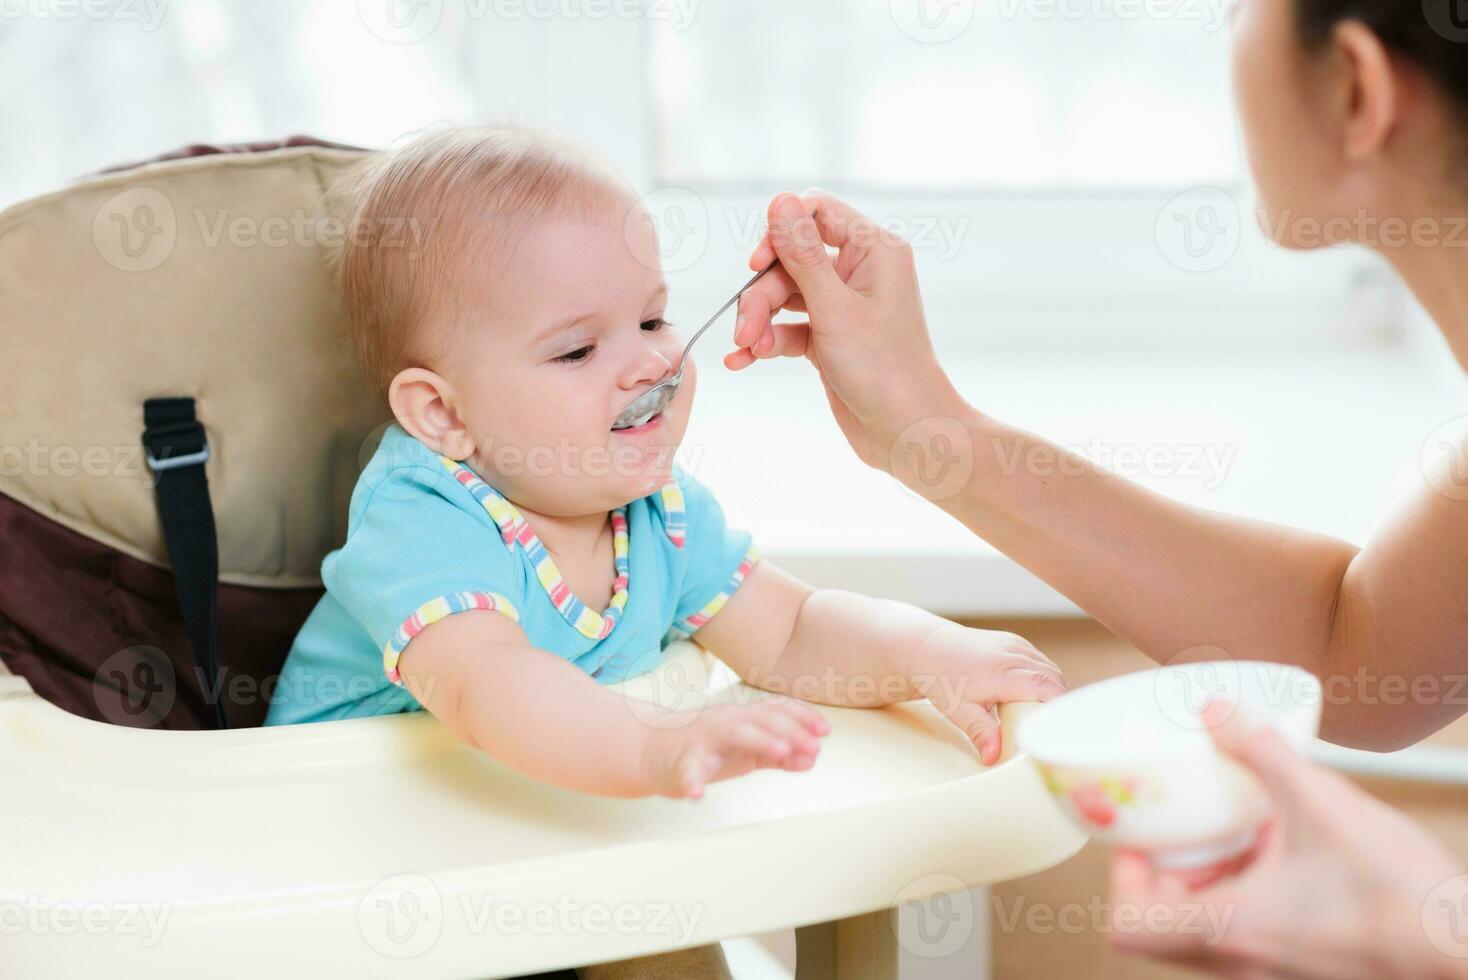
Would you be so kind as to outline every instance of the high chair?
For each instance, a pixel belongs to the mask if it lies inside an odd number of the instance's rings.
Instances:
[[[901,944],[892,909],[932,895],[1032,873],[1070,857],[1085,840],[1055,808],[1028,760],[1012,756],[986,771],[965,738],[925,703],[874,710],[820,709],[833,725],[815,768],[802,774],[767,771],[711,786],[702,801],[601,799],[537,784],[461,744],[427,712],[286,727],[258,727],[290,639],[320,594],[319,563],[343,538],[350,490],[391,414],[360,383],[324,255],[341,227],[327,187],[366,151],[302,140],[254,148],[202,148],[91,178],[0,213],[0,452],[0,656],[9,672],[0,683],[0,977],[507,977],[795,927],[799,978],[895,978]],[[693,643],[672,646],[661,669],[618,688],[651,725],[667,719],[666,692],[716,700],[758,697]],[[1007,731],[1025,706],[1004,709]],[[202,692],[222,690],[217,711]]]

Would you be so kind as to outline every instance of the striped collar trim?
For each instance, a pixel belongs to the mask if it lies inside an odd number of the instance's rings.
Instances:
[[[629,570],[629,540],[626,507],[616,508],[610,515],[613,532],[614,572],[613,595],[604,612],[599,614],[588,607],[573,593],[550,554],[522,514],[511,502],[459,461],[440,455],[439,460],[449,474],[481,504],[499,529],[504,543],[518,545],[536,571],[537,578],[560,615],[575,629],[588,639],[599,640],[609,635],[619,620],[628,600]],[[685,504],[681,490],[674,480],[663,487],[661,493],[665,511],[664,522],[670,540],[681,550],[686,538]]]

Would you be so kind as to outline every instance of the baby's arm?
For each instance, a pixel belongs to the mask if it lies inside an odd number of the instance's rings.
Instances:
[[[971,738],[986,764],[999,756],[998,722],[993,707],[1000,702],[1044,700],[1067,690],[1057,667],[1022,638],[1012,634],[964,627],[906,604],[833,589],[816,590],[765,560],[755,567],[721,610],[694,637],[754,686],[808,700],[840,706],[869,707],[926,697]]]
[[[621,695],[607,690],[573,664],[531,645],[518,625],[498,612],[468,611],[434,622],[409,643],[398,663],[401,678],[416,698],[466,743],[484,751],[511,768],[542,781],[585,792],[621,797],[656,795],[698,797],[706,783],[737,776],[759,768],[809,769],[827,725],[812,709],[794,702],[718,706],[662,719],[656,728],[641,722]]]

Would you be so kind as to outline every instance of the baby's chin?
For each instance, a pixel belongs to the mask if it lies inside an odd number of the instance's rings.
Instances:
[[[582,502],[581,510],[587,514],[626,506],[633,501],[654,495],[673,479],[673,465],[676,448],[658,446],[644,449],[634,456],[626,453],[615,455],[610,471],[593,475],[585,474],[578,477],[571,493]]]
[[[672,478],[670,471],[665,473],[656,472],[576,477],[572,483],[561,482],[555,487],[534,484],[517,486],[507,496],[513,504],[532,513],[558,517],[581,517],[607,513],[658,493]]]
[[[672,477],[672,462],[678,446],[659,447],[659,452],[646,454],[640,463],[643,467],[636,472],[629,472],[623,479],[626,488],[617,495],[628,497],[616,506],[622,506],[658,492]]]

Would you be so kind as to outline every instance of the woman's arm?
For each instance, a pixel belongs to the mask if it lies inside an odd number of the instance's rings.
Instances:
[[[1333,741],[1381,749],[1410,744],[1468,710],[1468,504],[1425,489],[1363,549],[1324,536],[1184,506],[1113,475],[1035,436],[1002,424],[971,408],[941,373],[928,337],[909,248],[830,196],[780,197],[771,205],[771,233],[750,261],[755,266],[777,253],[783,265],[746,292],[728,365],[737,370],[764,356],[808,356],[818,366],[835,417],[860,457],[933,500],[979,535],[1072,599],[1089,614],[1160,662],[1221,658],[1259,658],[1298,664],[1323,677],[1327,697],[1322,732]],[[809,311],[810,324],[771,327],[771,313],[783,307]],[[1320,493],[1334,492],[1329,473],[1321,475]],[[842,249],[833,265],[824,244]]]
[[[1468,507],[1429,490],[1421,493],[1363,549],[1319,534],[1184,506],[1089,464],[1054,445],[965,408],[958,409],[974,466],[964,490],[937,503],[1160,663],[1228,657],[1298,663],[1326,681],[1324,734],[1332,740],[1376,748],[1407,746],[1468,710],[1468,616]],[[1320,492],[1335,492],[1325,475]]]

